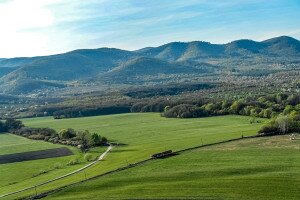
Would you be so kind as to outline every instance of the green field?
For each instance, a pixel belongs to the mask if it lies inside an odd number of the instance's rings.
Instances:
[[[1,195],[2,193],[2,189],[6,188],[7,191],[13,191],[20,188],[24,188],[32,185],[39,182],[43,182],[50,179],[63,175],[67,173],[75,170],[87,164],[83,158],[84,155],[76,148],[67,146],[74,154],[74,155],[62,157],[35,160],[22,162],[3,164],[0,165],[0,179]],[[40,150],[56,148],[63,147],[63,145],[55,144],[50,143],[41,141],[33,140],[11,134],[0,134],[0,155],[10,154],[17,153]],[[72,166],[67,166],[67,164],[70,160],[75,158],[78,158],[80,162],[79,164]],[[93,153],[94,157],[98,156],[104,149],[98,149]]]
[[[36,127],[50,127],[59,130],[63,128],[73,128],[77,130],[88,130],[99,133],[100,135],[105,136],[111,141],[123,144],[113,149],[108,155],[105,160],[97,164],[85,171],[85,174],[80,174],[37,188],[38,192],[42,192],[82,180],[86,177],[89,178],[126,165],[149,158],[152,154],[169,149],[178,150],[203,144],[211,143],[228,139],[241,137],[241,135],[247,136],[256,134],[257,130],[262,126],[262,123],[254,124],[249,124],[249,117],[239,116],[224,116],[203,118],[191,119],[171,119],[160,117],[159,113],[139,113],[135,114],[126,114],[79,118],[71,119],[55,120],[52,118],[42,118],[24,119],[23,121],[27,126]],[[1,194],[2,194],[26,187],[40,182],[42,180],[36,179],[31,179],[18,184],[14,184],[13,187],[7,186],[1,188]],[[34,190],[20,194],[19,196],[35,194]]]
[[[10,154],[23,152],[30,151],[41,150],[46,149],[57,148],[62,146],[60,145],[53,144],[51,143],[41,142],[39,141],[26,139],[26,138],[15,135],[9,134],[0,134],[0,155]]]
[[[200,149],[189,151],[173,157],[166,159],[152,161],[140,166],[80,184],[51,195],[46,199],[53,199],[57,200],[68,199],[181,199],[234,199],[238,200],[245,199],[270,199],[293,200],[300,199],[300,140],[290,141],[288,136],[277,136],[277,137],[246,139],[242,141],[228,143]]]

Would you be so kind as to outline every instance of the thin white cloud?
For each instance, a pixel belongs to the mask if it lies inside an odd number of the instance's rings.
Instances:
[[[87,0],[0,0],[0,24],[1,28],[0,35],[0,57],[28,56],[54,54],[80,48],[98,48],[104,46],[131,49],[135,49],[147,46],[155,46],[173,41],[205,40],[215,43],[225,43],[235,39],[244,38],[259,40],[281,35],[288,35],[300,38],[299,23],[295,19],[300,15],[295,12],[287,12],[293,9],[294,4],[286,4],[284,0],[269,1],[265,0],[234,0],[230,1],[186,0]],[[285,8],[284,13],[277,12]]]

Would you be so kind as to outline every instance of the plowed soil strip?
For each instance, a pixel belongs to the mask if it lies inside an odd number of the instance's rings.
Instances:
[[[59,148],[43,150],[27,152],[12,154],[4,155],[0,155],[0,164],[5,164],[10,163],[27,161],[41,159],[51,158],[67,156],[73,155],[73,152],[69,149],[65,147],[61,147],[63,148]]]

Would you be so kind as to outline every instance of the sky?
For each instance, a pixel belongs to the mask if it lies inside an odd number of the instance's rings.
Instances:
[[[0,58],[46,55],[61,53],[76,49],[110,47],[132,50],[150,46],[156,46],[175,41],[207,41],[213,43],[225,43],[239,39],[251,39],[259,41],[273,37],[285,35],[300,39],[300,0],[0,0]]]

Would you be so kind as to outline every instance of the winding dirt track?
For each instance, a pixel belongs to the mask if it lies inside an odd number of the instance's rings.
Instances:
[[[14,192],[5,194],[0,196],[0,198],[2,198],[15,194],[28,190],[33,189],[39,186],[40,186],[56,181],[72,175],[80,172],[92,166],[98,162],[102,160],[103,160],[106,155],[106,154],[114,147],[110,145],[105,152],[101,154],[97,160],[92,162],[85,166],[81,168],[69,173],[64,175],[47,181],[39,184],[22,189]]]

